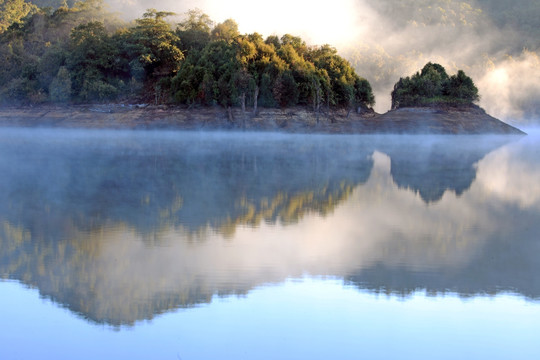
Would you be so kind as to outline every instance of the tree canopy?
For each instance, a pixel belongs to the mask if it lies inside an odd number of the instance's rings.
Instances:
[[[448,76],[444,67],[438,64],[429,62],[423,67],[421,71],[410,77],[400,78],[398,82],[396,83],[392,92],[392,108],[419,106],[426,106],[436,104],[458,105],[469,104],[479,100],[478,90],[472,79],[460,69],[456,75]]]
[[[35,5],[28,3],[23,0],[0,0],[0,33],[5,31],[9,26],[16,23],[20,23],[24,17],[38,10]]]
[[[123,99],[140,99],[147,102],[204,105],[241,106],[244,111],[250,105],[255,113],[258,106],[283,107],[298,105],[309,106],[318,111],[321,107],[370,108],[375,102],[369,82],[356,74],[349,62],[338,55],[336,50],[329,45],[309,47],[301,38],[287,34],[281,37],[271,36],[265,39],[259,34],[240,34],[237,23],[232,18],[216,24],[205,14],[197,9],[188,11],[175,29],[168,19],[173,13],[149,9],[129,27],[123,28],[106,22],[101,0],[87,0],[75,3],[71,8],[60,6],[55,9],[40,9],[21,0],[3,0],[19,9],[7,21],[0,35],[0,57],[6,65],[0,72],[0,100],[7,102],[96,102]]]
[[[235,20],[229,19],[217,24],[199,10],[190,10],[176,29],[166,19],[173,13],[149,9],[128,28],[115,28],[106,22],[101,0],[88,0],[76,3],[70,8],[61,5],[54,10],[38,8],[21,0],[4,0],[0,5],[3,11],[0,21],[0,57],[5,65],[0,71],[0,99],[4,102],[79,102],[108,101],[124,98],[140,98],[158,103],[174,103],[233,106],[259,105],[268,106],[284,106],[309,103],[319,107],[324,101],[330,106],[352,106],[356,101],[367,107],[374,103],[369,84],[355,74],[348,63],[335,53],[330,53],[336,62],[316,60],[321,64],[317,67],[313,62],[320,51],[306,46],[301,39],[288,35],[278,39],[269,38],[265,43],[259,34],[240,35]]]
[[[322,106],[354,107],[359,106],[368,107],[374,105],[374,97],[368,82],[357,75],[346,60],[337,55],[337,51],[328,45],[320,47],[308,47],[302,39],[287,34],[279,38],[272,36],[265,40],[257,33],[245,35],[223,36],[214,32],[205,46],[196,51],[192,48],[184,50],[191,51],[172,81],[172,87],[175,101],[180,103],[206,105],[219,104],[225,106],[239,105],[244,109],[248,104],[256,109],[257,105],[268,106],[290,106],[297,105],[312,106],[316,111]]]

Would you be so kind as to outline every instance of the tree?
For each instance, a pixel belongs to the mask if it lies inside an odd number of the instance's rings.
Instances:
[[[119,90],[109,82],[114,79],[115,71],[115,59],[117,56],[117,50],[113,45],[112,40],[105,30],[103,23],[99,22],[90,22],[78,26],[73,29],[70,38],[69,52],[66,61],[68,67],[72,75],[72,87],[74,95],[84,101],[99,100],[103,100],[115,97]]]
[[[69,51],[70,35],[73,28],[88,22],[92,19],[104,18],[104,12],[101,7],[103,0],[87,0],[79,2],[72,8],[62,6],[53,11],[41,9],[29,12],[25,17],[14,23],[2,33],[0,33],[0,57],[5,65],[0,71],[0,96],[6,100],[12,101],[16,99],[33,102],[41,102],[48,99],[49,89],[61,66],[67,66],[66,61]]]
[[[251,65],[255,59],[257,52],[256,45],[250,40],[253,38],[261,40],[260,36],[250,38],[250,37],[245,36],[243,37],[238,37],[236,41],[237,47],[237,55],[238,69],[235,74],[235,85],[240,94],[240,103],[242,108],[242,112],[246,112],[246,94],[250,89],[250,85],[254,84],[253,76],[250,72]]]
[[[465,101],[474,102],[479,100],[478,90],[474,83],[472,79],[465,74],[462,70],[459,70],[457,74],[450,77],[446,89],[446,93],[449,97],[460,99]]]
[[[283,107],[292,106],[298,103],[299,96],[299,92],[298,85],[295,80],[293,76],[291,70],[284,72],[277,80],[273,90],[274,96],[279,105]]]
[[[185,20],[179,23],[176,33],[181,40],[181,50],[186,53],[188,53],[193,50],[198,51],[202,50],[210,40],[210,32],[214,23],[207,14],[198,9],[196,9],[187,11]]]
[[[354,87],[355,89],[355,106],[366,108],[371,107],[375,105],[375,98],[370,83],[365,79],[358,77],[355,81]]]
[[[238,24],[232,19],[228,19],[223,22],[218,24],[217,24],[211,32],[212,38],[214,40],[222,40],[230,44],[234,39],[240,35],[238,28]]]
[[[170,26],[164,19],[165,18],[175,14],[171,12],[161,12],[154,9],[148,9],[143,15],[143,17],[136,20],[136,26],[122,36],[125,42],[123,51],[124,53],[123,57],[128,60],[131,73],[139,75],[137,79],[147,84],[147,89],[153,92],[155,104],[164,100],[164,95],[169,93],[170,82],[169,79],[177,73],[180,67],[180,62],[184,59],[184,55],[180,49],[180,39]]]
[[[247,69],[250,75],[250,82],[251,102],[253,106],[253,114],[256,116],[260,98],[262,106],[275,106],[277,103],[273,96],[273,89],[276,80],[289,66],[278,56],[275,46],[263,40],[262,36],[256,32],[247,36],[248,41],[252,43],[255,51],[246,63]]]
[[[209,42],[198,54],[190,54],[181,65],[180,69],[172,80],[172,90],[175,101],[182,103],[191,104],[198,103],[207,105],[217,103],[227,107],[237,104],[235,75],[240,68],[237,57],[237,47],[222,40],[218,40]]]
[[[144,69],[146,77],[152,79],[162,76],[168,76],[173,75],[178,71],[180,61],[185,57],[178,46],[180,41],[179,37],[172,31],[170,25],[163,18],[174,15],[172,12],[161,12],[154,9],[148,9],[143,15],[143,17],[136,20],[136,26],[128,33],[129,39],[129,45],[132,58],[137,59]]]
[[[478,90],[474,84],[473,80],[469,77],[460,69],[456,75],[449,77],[444,68],[438,64],[434,64],[430,62],[425,65],[421,71],[416,73],[411,77],[400,78],[394,86],[392,93],[392,108],[416,106],[424,106],[441,103],[441,104],[454,105],[469,104],[479,99]]]
[[[422,69],[420,73],[417,77],[420,84],[418,91],[419,91],[420,95],[425,97],[430,98],[442,95],[443,90],[447,83],[449,78],[447,74],[445,69],[441,65],[428,62]]]
[[[335,105],[336,106],[346,107],[350,109],[357,106],[370,107],[374,105],[374,96],[370,86],[365,79],[361,79],[355,72],[348,61],[339,56],[336,49],[328,45],[323,46],[310,49],[305,57],[313,62],[316,68],[323,69],[327,78],[328,87],[325,91],[327,106]]]
[[[301,56],[305,55],[308,49],[306,43],[299,37],[288,34],[286,34],[281,37],[281,46],[286,45],[291,45],[297,53]]]

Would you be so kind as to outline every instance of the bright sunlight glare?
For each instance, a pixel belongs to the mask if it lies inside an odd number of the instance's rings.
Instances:
[[[358,23],[358,14],[355,10],[357,6],[355,0],[335,0],[331,2],[320,0],[276,0],[269,2],[255,2],[251,0],[234,0],[225,2],[221,0],[206,0],[201,10],[209,14],[212,19],[218,22],[231,18],[238,22],[240,33],[249,33],[256,32],[261,33],[264,37],[274,34],[280,36],[286,33],[301,37],[311,45],[321,45],[327,43],[337,47],[356,38],[362,29]]]

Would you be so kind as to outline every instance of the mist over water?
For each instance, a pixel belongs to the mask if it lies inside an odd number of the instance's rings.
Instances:
[[[409,76],[423,67],[428,61],[441,63],[452,74],[461,69],[473,78],[479,89],[481,97],[480,103],[491,115],[515,124],[533,123],[539,117],[540,79],[539,43],[534,33],[516,25],[534,18],[534,14],[519,11],[519,6],[527,6],[529,2],[515,4],[516,19],[501,21],[507,14],[499,15],[507,6],[491,6],[485,1],[446,1],[440,0],[409,2],[387,0],[372,2],[362,0],[314,1],[291,1],[279,0],[269,3],[254,3],[246,0],[220,1],[208,0],[176,2],[172,1],[126,0],[108,0],[112,10],[120,11],[124,17],[135,18],[140,16],[146,8],[175,11],[179,14],[196,7],[207,13],[217,22],[233,17],[238,23],[242,33],[260,32],[264,36],[289,33],[300,36],[312,45],[331,44],[354,65],[359,75],[368,79],[374,88],[377,103],[375,107],[378,112],[386,112],[390,107],[390,93],[400,77]]]
[[[524,354],[538,358],[536,315],[540,305],[539,259],[540,203],[540,133],[522,136],[346,136],[164,131],[105,131],[4,128],[0,130],[0,274],[0,357],[108,358],[224,358],[295,358],[326,359],[339,353],[340,358],[357,358],[360,338],[363,356],[391,358],[426,358],[452,344],[440,358],[459,358],[462,352],[479,358]],[[403,343],[398,347],[385,346],[389,340]]]
[[[312,136],[278,134],[81,131],[5,129],[0,134],[0,246],[0,276],[39,288],[41,294],[98,323],[129,325],[173,309],[211,302],[215,295],[245,294],[262,285],[310,275],[335,277],[359,288],[408,295],[422,288],[441,295],[449,291],[464,296],[510,291],[531,299],[540,299],[540,285],[533,277],[539,264],[535,257],[537,221],[540,215],[540,194],[537,138],[482,136]]]

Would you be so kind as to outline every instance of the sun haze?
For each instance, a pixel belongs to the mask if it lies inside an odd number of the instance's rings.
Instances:
[[[239,28],[242,33],[258,32],[265,36],[273,34],[281,35],[287,33],[300,36],[312,44],[323,44],[327,43],[337,46],[350,41],[358,35],[359,28],[356,23],[355,0],[336,0],[331,2],[319,0],[276,0],[269,2],[258,3],[251,0],[237,0],[224,2],[219,0],[208,0],[204,2],[205,7],[204,11],[217,21],[222,21],[227,18],[232,18],[239,24]]]
[[[173,11],[180,15],[190,9],[197,8],[207,14],[217,23],[221,22],[227,19],[232,19],[238,22],[240,33],[249,33],[258,32],[264,36],[289,34],[301,37],[312,45],[330,44],[337,47],[357,39],[361,32],[365,30],[360,24],[362,18],[368,18],[365,7],[359,12],[359,2],[354,0],[335,0],[331,2],[320,0],[276,0],[269,2],[260,2],[249,0],[231,0],[227,1],[217,0],[191,0],[179,2],[171,0],[152,1],[148,0],[108,0],[109,7],[125,17],[133,19],[141,16],[145,9],[152,8],[168,11]]]

